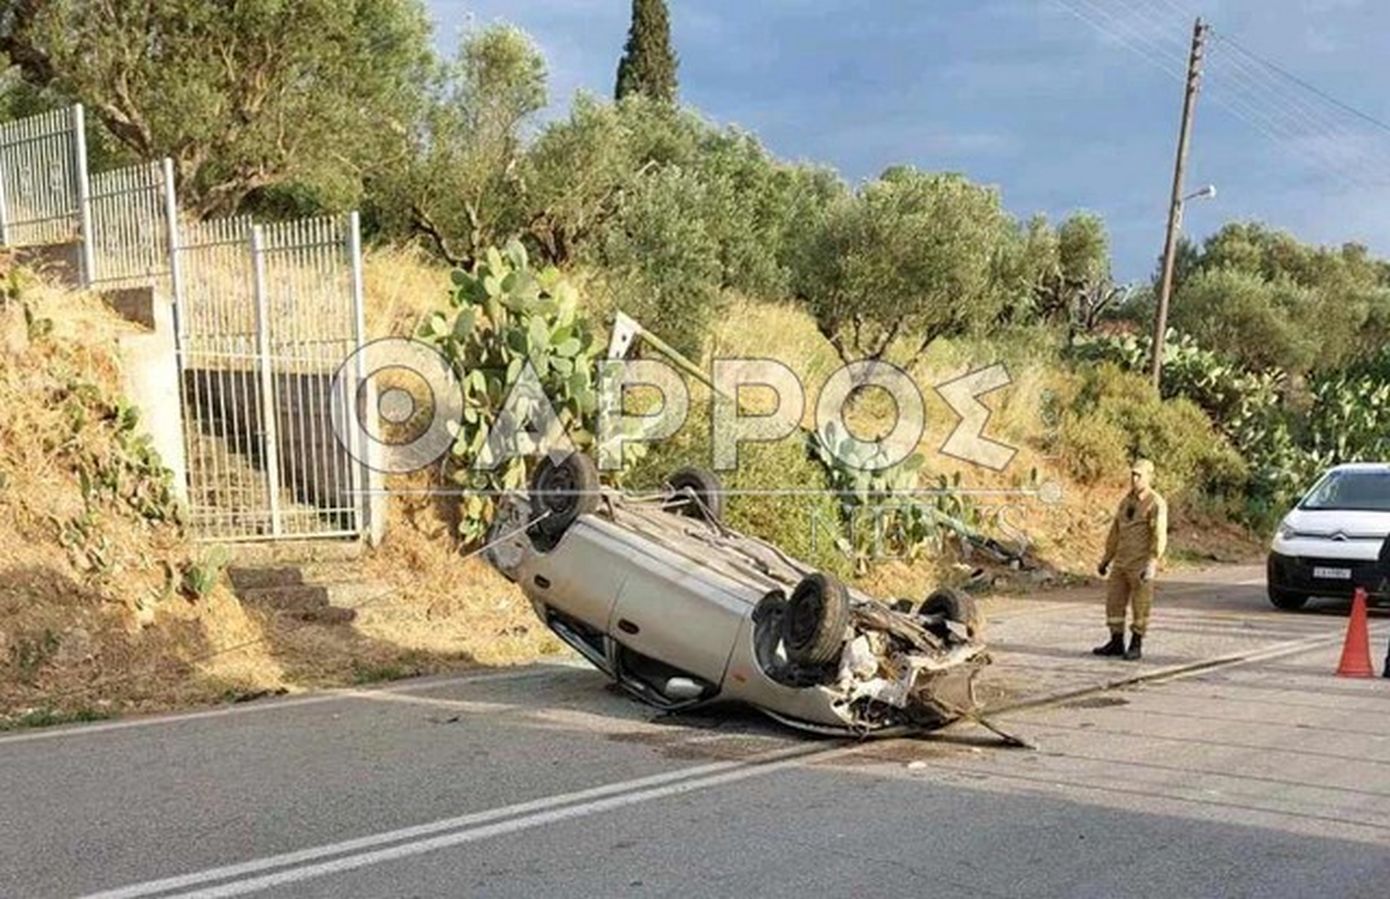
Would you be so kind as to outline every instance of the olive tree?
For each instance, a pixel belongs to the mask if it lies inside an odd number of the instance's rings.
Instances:
[[[425,83],[433,59],[427,13],[419,0],[243,0],[233,3],[198,0],[0,0],[0,47],[28,84],[61,99],[82,101],[118,147],[135,159],[174,158],[184,203],[198,215],[232,213],[253,193],[294,186],[317,195],[325,206],[356,202],[365,175],[396,154],[418,107],[418,85]]]
[[[1207,347],[1226,353],[1253,369],[1277,367],[1299,375],[1311,370],[1331,370],[1382,352],[1390,316],[1390,265],[1369,255],[1365,247],[1354,243],[1332,248],[1315,246],[1257,223],[1231,223],[1188,252],[1184,278],[1173,295],[1173,326],[1192,334]]]
[[[960,175],[927,173],[903,166],[890,170],[855,193],[836,199],[810,229],[793,275],[794,290],[842,359],[880,359],[900,339],[909,340],[920,352],[936,339],[995,321],[1008,296],[1000,277],[1004,251],[1013,226],[994,190],[973,184]]]
[[[454,61],[441,67],[428,90],[424,108],[412,130],[409,157],[376,185],[377,201],[388,223],[405,232],[421,233],[431,241],[436,251],[454,266],[470,268],[483,247],[504,242],[521,228],[521,167],[526,149],[523,130],[527,120],[546,105],[546,65],[541,53],[527,33],[507,24],[494,24],[466,36]]]

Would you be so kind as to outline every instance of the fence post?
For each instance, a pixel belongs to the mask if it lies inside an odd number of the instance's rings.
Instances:
[[[9,217],[7,193],[5,187],[5,173],[0,170],[0,246],[10,246],[10,239],[8,223]]]
[[[178,307],[183,298],[183,289],[181,263],[178,251],[181,244],[175,179],[172,158],[165,157],[162,162],[164,213],[166,217],[166,236],[169,265],[170,287],[171,298],[175,308],[175,320],[177,324],[179,311]]]
[[[268,484],[268,499],[271,518],[271,534],[278,537],[282,531],[279,503],[279,459],[278,426],[269,330],[271,321],[266,280],[263,231],[261,226],[254,225],[251,232],[251,249],[253,265],[253,280],[257,357],[260,387],[260,414],[262,426],[264,461]]]
[[[176,495],[187,507],[190,501],[190,451],[186,415],[185,374],[186,367],[185,338],[182,319],[184,296],[180,250],[182,240],[178,216],[177,198],[172,160],[166,157],[162,164],[165,224],[169,275],[169,320],[172,326],[178,403],[178,419],[182,437],[183,463],[176,469]],[[154,304],[160,305],[157,296]]]
[[[352,378],[347,383],[347,425],[345,432],[350,444],[347,449],[352,465],[351,488],[354,494],[358,518],[357,533],[366,535],[372,544],[379,542],[381,535],[380,528],[384,524],[377,508],[378,498],[373,490],[372,478],[373,470],[364,454],[359,430],[361,426],[358,403],[363,387],[367,386],[365,398],[370,408],[373,401],[369,387],[366,383],[365,361],[360,351],[365,340],[364,301],[364,283],[359,212],[355,210],[349,213],[347,223],[347,250],[351,267],[351,286],[353,309],[353,351],[354,369]]]
[[[81,263],[81,281],[84,287],[90,285],[95,278],[95,257],[93,244],[90,183],[88,171],[84,107],[76,103],[72,108],[72,121],[74,132],[75,174],[77,181],[78,209],[80,229]]]

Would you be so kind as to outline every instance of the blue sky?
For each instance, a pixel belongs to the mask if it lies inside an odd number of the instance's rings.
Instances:
[[[860,0],[668,0],[680,62],[681,96],[711,119],[753,131],[776,155],[831,164],[854,183],[897,163],[958,172],[1000,188],[1006,206],[1020,218],[1040,211],[1055,219],[1079,208],[1099,212],[1110,225],[1118,275],[1124,281],[1148,276],[1161,249],[1186,53],[1195,6],[1190,0]],[[1218,197],[1188,204],[1183,230],[1198,238],[1232,219],[1257,218],[1317,242],[1359,241],[1390,257],[1390,131],[1339,109],[1241,52],[1244,47],[1381,122],[1390,122],[1389,4],[1381,0],[1207,0],[1201,11],[1216,31],[1196,121],[1187,189],[1215,183]],[[576,89],[609,96],[630,15],[630,0],[428,0],[442,49],[452,49],[468,25],[507,20],[529,31],[546,54],[551,74],[552,115],[562,115]]]

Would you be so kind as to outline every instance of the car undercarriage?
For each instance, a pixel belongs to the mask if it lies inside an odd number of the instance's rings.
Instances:
[[[590,461],[578,453],[539,469],[528,494],[509,496],[496,529],[513,532],[488,553],[494,566],[521,586],[546,624],[569,645],[641,700],[667,711],[718,702],[745,702],[790,725],[827,733],[877,734],[935,727],[978,712],[973,681],[989,660],[981,635],[982,623],[972,598],[952,589],[934,591],[924,601],[874,599],[793,558],[769,542],[736,531],[722,522],[723,496],[713,475],[693,469],[675,473],[661,493],[634,496],[599,487]]]

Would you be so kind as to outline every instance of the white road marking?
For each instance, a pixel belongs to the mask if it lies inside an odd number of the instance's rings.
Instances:
[[[390,694],[407,693],[460,684],[513,680],[556,674],[560,668],[578,668],[593,670],[587,663],[548,662],[545,668],[528,667],[524,669],[460,675],[453,677],[408,682],[372,690],[361,688],[339,688],[300,696],[260,701],[193,712],[133,718],[100,723],[41,729],[0,737],[0,747],[31,741],[94,735],[107,732],[277,710],[355,698],[366,698],[364,694]]]
[[[544,798],[424,824],[91,894],[85,899],[133,899],[235,878],[279,868],[287,870],[183,894],[190,896],[232,896],[371,865],[629,805],[716,786],[855,751],[860,744],[827,748],[803,745],[761,753],[742,760],[723,761]]]

